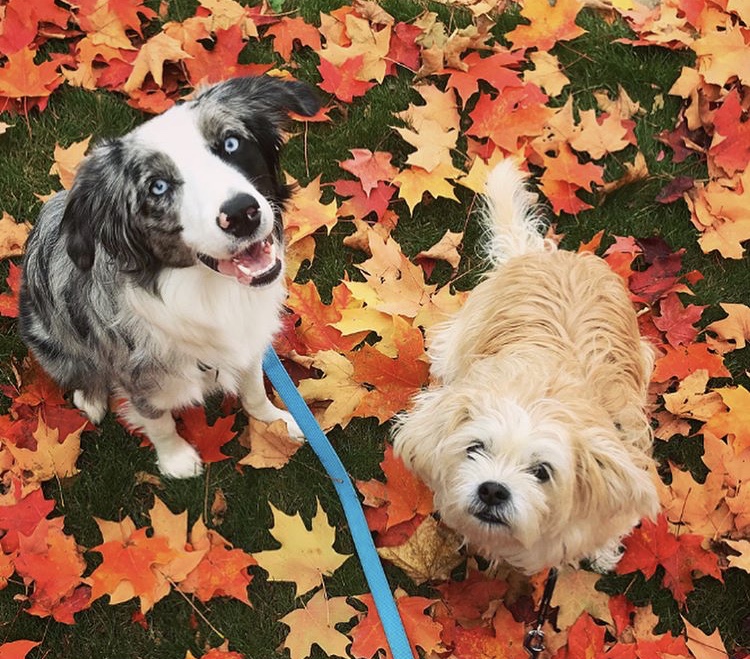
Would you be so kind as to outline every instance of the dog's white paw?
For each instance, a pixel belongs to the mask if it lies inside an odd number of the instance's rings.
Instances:
[[[102,421],[108,410],[108,405],[107,401],[91,400],[86,397],[82,390],[75,390],[73,394],[73,402],[74,406],[84,413],[94,425],[98,425]]]
[[[201,475],[203,471],[203,463],[196,449],[187,442],[181,439],[170,442],[170,447],[165,447],[157,448],[157,465],[160,471],[164,476],[178,479],[195,477]]]
[[[279,410],[279,419],[285,422],[289,434],[291,438],[301,441],[305,441],[305,435],[293,417],[289,412],[283,410]]]

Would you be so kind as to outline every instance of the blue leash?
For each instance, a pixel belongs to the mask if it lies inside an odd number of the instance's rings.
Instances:
[[[357,495],[350,478],[338,456],[296,388],[273,348],[269,347],[263,358],[263,370],[287,407],[325,468],[333,483],[341,501],[364,573],[370,589],[394,659],[413,659],[413,655],[399,614]]]

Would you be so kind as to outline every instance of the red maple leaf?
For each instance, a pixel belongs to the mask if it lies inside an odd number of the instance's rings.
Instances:
[[[208,425],[204,407],[192,407],[182,411],[177,422],[179,434],[193,445],[198,451],[204,463],[218,462],[230,458],[219,450],[235,437],[236,433],[232,429],[235,419],[234,415],[218,418],[213,425]]]
[[[522,137],[533,137],[541,134],[547,121],[555,112],[545,105],[549,99],[538,86],[532,83],[527,83],[521,86],[505,88],[494,98],[486,94],[481,95],[470,115],[473,123],[466,133],[480,138],[487,137],[496,145],[508,153],[517,152]]]
[[[726,96],[722,105],[716,111],[714,115],[714,122],[715,134],[708,153],[709,157],[730,176],[738,172],[745,171],[750,163],[750,122],[743,115],[743,110],[737,89],[733,89]]]
[[[1,644],[0,647],[0,659],[25,659],[26,655],[34,648],[40,645],[40,642],[25,640],[18,640]]]
[[[226,29],[216,31],[214,44],[210,50],[204,47],[202,43],[197,41],[184,43],[183,50],[192,57],[183,61],[188,73],[188,79],[193,86],[217,82],[232,77],[261,75],[271,68],[271,64],[239,64],[239,53],[245,48],[246,43],[243,39],[242,31],[239,25],[234,25]]]
[[[390,40],[388,56],[388,66],[386,71],[386,75],[390,75],[394,74],[395,65],[399,63],[411,71],[415,71],[419,68],[420,52],[420,48],[416,40],[423,33],[421,28],[404,22],[399,22],[393,27]]]
[[[700,319],[703,311],[708,307],[704,305],[690,305],[684,306],[678,295],[672,292],[659,302],[660,316],[653,316],[654,325],[665,334],[666,339],[672,346],[685,345],[692,343],[697,338],[698,328],[694,326]]]
[[[508,589],[508,584],[497,579],[488,577],[486,573],[473,569],[463,581],[450,581],[435,587],[441,594],[441,598],[450,613],[451,617],[461,621],[474,621],[479,620],[489,607],[490,603],[501,598]]]
[[[374,82],[358,80],[357,76],[362,67],[364,56],[359,55],[348,59],[339,67],[321,57],[321,64],[317,67],[323,80],[319,85],[321,89],[333,94],[338,99],[346,103],[351,103],[355,97],[363,96],[368,90],[374,86]]]
[[[440,635],[442,626],[424,612],[435,601],[422,597],[403,596],[396,598],[396,604],[404,626],[414,657],[421,656],[416,648],[421,647],[428,656],[432,652],[441,650]],[[352,644],[349,650],[352,656],[358,659],[369,659],[383,650],[386,659],[393,659],[372,595],[365,594],[356,597],[367,606],[367,613],[351,631]]]
[[[693,534],[683,534],[676,536],[669,531],[666,515],[661,514],[655,523],[647,519],[623,541],[626,551],[615,569],[619,575],[639,571],[648,579],[654,575],[658,566],[662,565],[665,571],[663,583],[673,594],[677,601],[684,605],[688,592],[694,590],[693,573],[696,572],[722,579],[718,564],[718,556],[702,548],[703,537]]]
[[[446,87],[455,89],[464,104],[468,101],[471,96],[479,90],[479,81],[483,80],[493,86],[496,90],[500,91],[510,87],[519,87],[524,86],[518,73],[508,67],[517,67],[524,59],[524,51],[520,50],[513,52],[501,50],[483,58],[479,52],[473,51],[466,56],[462,61],[466,68],[463,72],[447,68],[442,73],[450,73]]]
[[[359,181],[339,180],[333,183],[335,193],[341,197],[347,198],[338,209],[338,214],[340,218],[351,216],[362,220],[372,213],[379,219],[383,218],[388,208],[390,202],[397,188],[384,181],[378,182],[375,188],[367,195]]]
[[[55,4],[54,0],[39,0],[32,2],[25,0],[10,0],[5,6],[5,12],[2,23],[0,23],[0,53],[6,55],[17,52],[24,47],[32,44],[37,37],[40,23],[46,23],[53,24],[61,28],[66,28],[70,16],[70,12]]]
[[[54,500],[46,500],[41,489],[35,491],[20,499],[21,487],[20,482],[14,481],[11,491],[17,496],[16,503],[10,505],[0,506],[0,530],[5,532],[0,541],[3,552],[9,553],[17,550],[19,546],[19,534],[30,536],[39,524],[54,508],[55,504]]]
[[[11,262],[9,266],[9,273],[6,279],[10,292],[0,294],[0,316],[11,318],[17,318],[19,310],[18,305],[19,303],[18,298],[20,287],[22,268]]]
[[[383,181],[390,182],[399,171],[391,164],[392,155],[387,152],[377,151],[373,152],[368,149],[350,149],[354,158],[338,162],[340,167],[356,176],[360,181],[366,196],[369,197],[371,192],[378,187],[379,182]]]

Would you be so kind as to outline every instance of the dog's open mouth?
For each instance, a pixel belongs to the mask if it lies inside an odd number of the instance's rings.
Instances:
[[[219,259],[199,253],[198,258],[203,264],[221,274],[236,279],[239,283],[249,286],[260,286],[271,282],[280,274],[282,265],[277,255],[277,249],[272,235],[264,240],[254,243],[241,252],[228,259]]]
[[[508,526],[507,522],[504,517],[497,513],[493,513],[491,510],[484,509],[472,512],[475,518],[487,524],[493,525]]]

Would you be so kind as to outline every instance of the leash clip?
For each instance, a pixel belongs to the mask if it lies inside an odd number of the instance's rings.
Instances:
[[[526,634],[523,645],[530,657],[536,657],[545,649],[544,640],[544,633],[540,627],[529,630]]]
[[[543,626],[548,616],[551,605],[551,601],[558,575],[558,570],[554,567],[550,569],[546,579],[544,590],[540,603],[536,627],[528,631],[525,636],[523,644],[524,648],[532,659],[536,657],[545,650]]]

